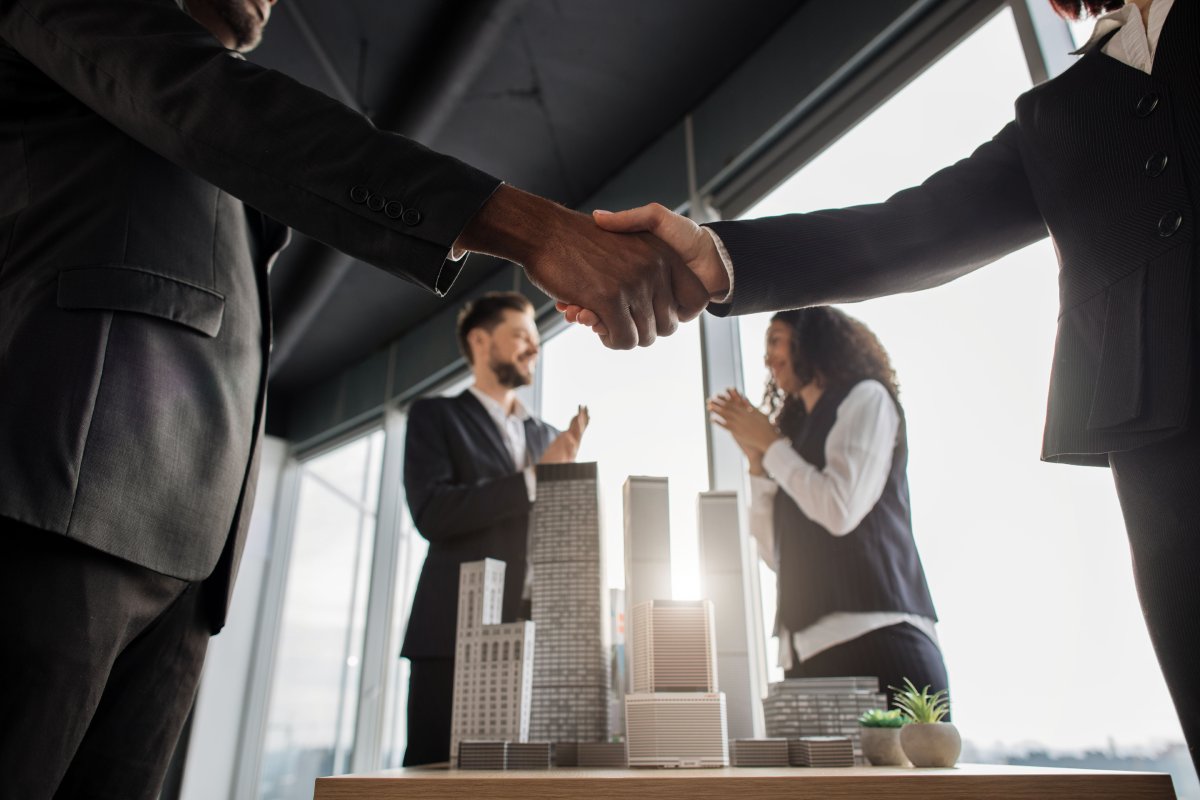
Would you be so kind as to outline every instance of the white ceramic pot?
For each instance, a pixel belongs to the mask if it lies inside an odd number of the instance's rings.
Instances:
[[[900,743],[905,754],[915,767],[951,767],[955,765],[961,752],[961,738],[955,726],[951,723],[941,722],[937,723],[910,723],[901,728]]]
[[[874,766],[907,766],[909,762],[901,746],[900,739],[901,728],[891,727],[868,727],[864,726],[860,728],[862,752],[868,763]]]

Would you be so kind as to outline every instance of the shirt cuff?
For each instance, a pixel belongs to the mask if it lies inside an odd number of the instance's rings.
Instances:
[[[774,496],[778,489],[778,485],[768,477],[756,475],[750,475],[750,482],[752,497],[765,499]]]
[[[528,498],[531,503],[535,502],[537,492],[536,469],[533,465],[525,468],[523,471],[526,484]]]
[[[734,272],[731,258],[725,245],[718,235],[709,226],[702,229],[707,232],[712,239],[727,275],[729,288],[725,296],[719,299],[712,297],[712,302],[723,304],[731,303],[734,291]]]
[[[764,453],[763,464],[765,470],[776,479],[777,483],[783,481],[785,473],[789,472],[797,455],[788,440],[782,438],[775,441]]]

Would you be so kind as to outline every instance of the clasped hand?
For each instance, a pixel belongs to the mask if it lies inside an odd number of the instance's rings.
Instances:
[[[707,406],[716,424],[729,431],[752,465],[761,464],[762,457],[770,446],[783,437],[765,414],[756,408],[737,390],[731,388],[709,400]]]
[[[687,267],[705,289],[705,303],[723,298],[729,291],[729,277],[712,236],[690,219],[675,213],[656,202],[644,206],[615,213],[599,210],[592,212],[597,226],[611,232],[649,234],[672,251]],[[555,305],[568,322],[582,324],[592,328],[603,341],[611,335],[607,317],[588,304],[565,302],[561,300]]]

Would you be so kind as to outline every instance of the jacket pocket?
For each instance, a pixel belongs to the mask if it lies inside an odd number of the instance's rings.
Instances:
[[[57,303],[60,308],[70,310],[104,310],[143,314],[174,322],[209,337],[216,337],[222,326],[225,298],[219,293],[146,270],[127,266],[97,266],[62,270],[58,279]]]

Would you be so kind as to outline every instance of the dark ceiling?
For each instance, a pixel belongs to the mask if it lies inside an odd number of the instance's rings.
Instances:
[[[676,123],[803,4],[804,0],[590,0],[526,0],[479,2],[459,0],[285,0],[276,7],[265,41],[252,58],[364,110],[379,126],[409,135],[437,150],[452,154],[513,184],[572,206],[584,203],[605,181]],[[374,268],[352,261],[298,234],[274,267],[271,278],[276,321],[276,348],[271,383],[272,405],[286,406],[289,397],[362,358],[423,321],[505,264],[474,256],[446,300]]]

